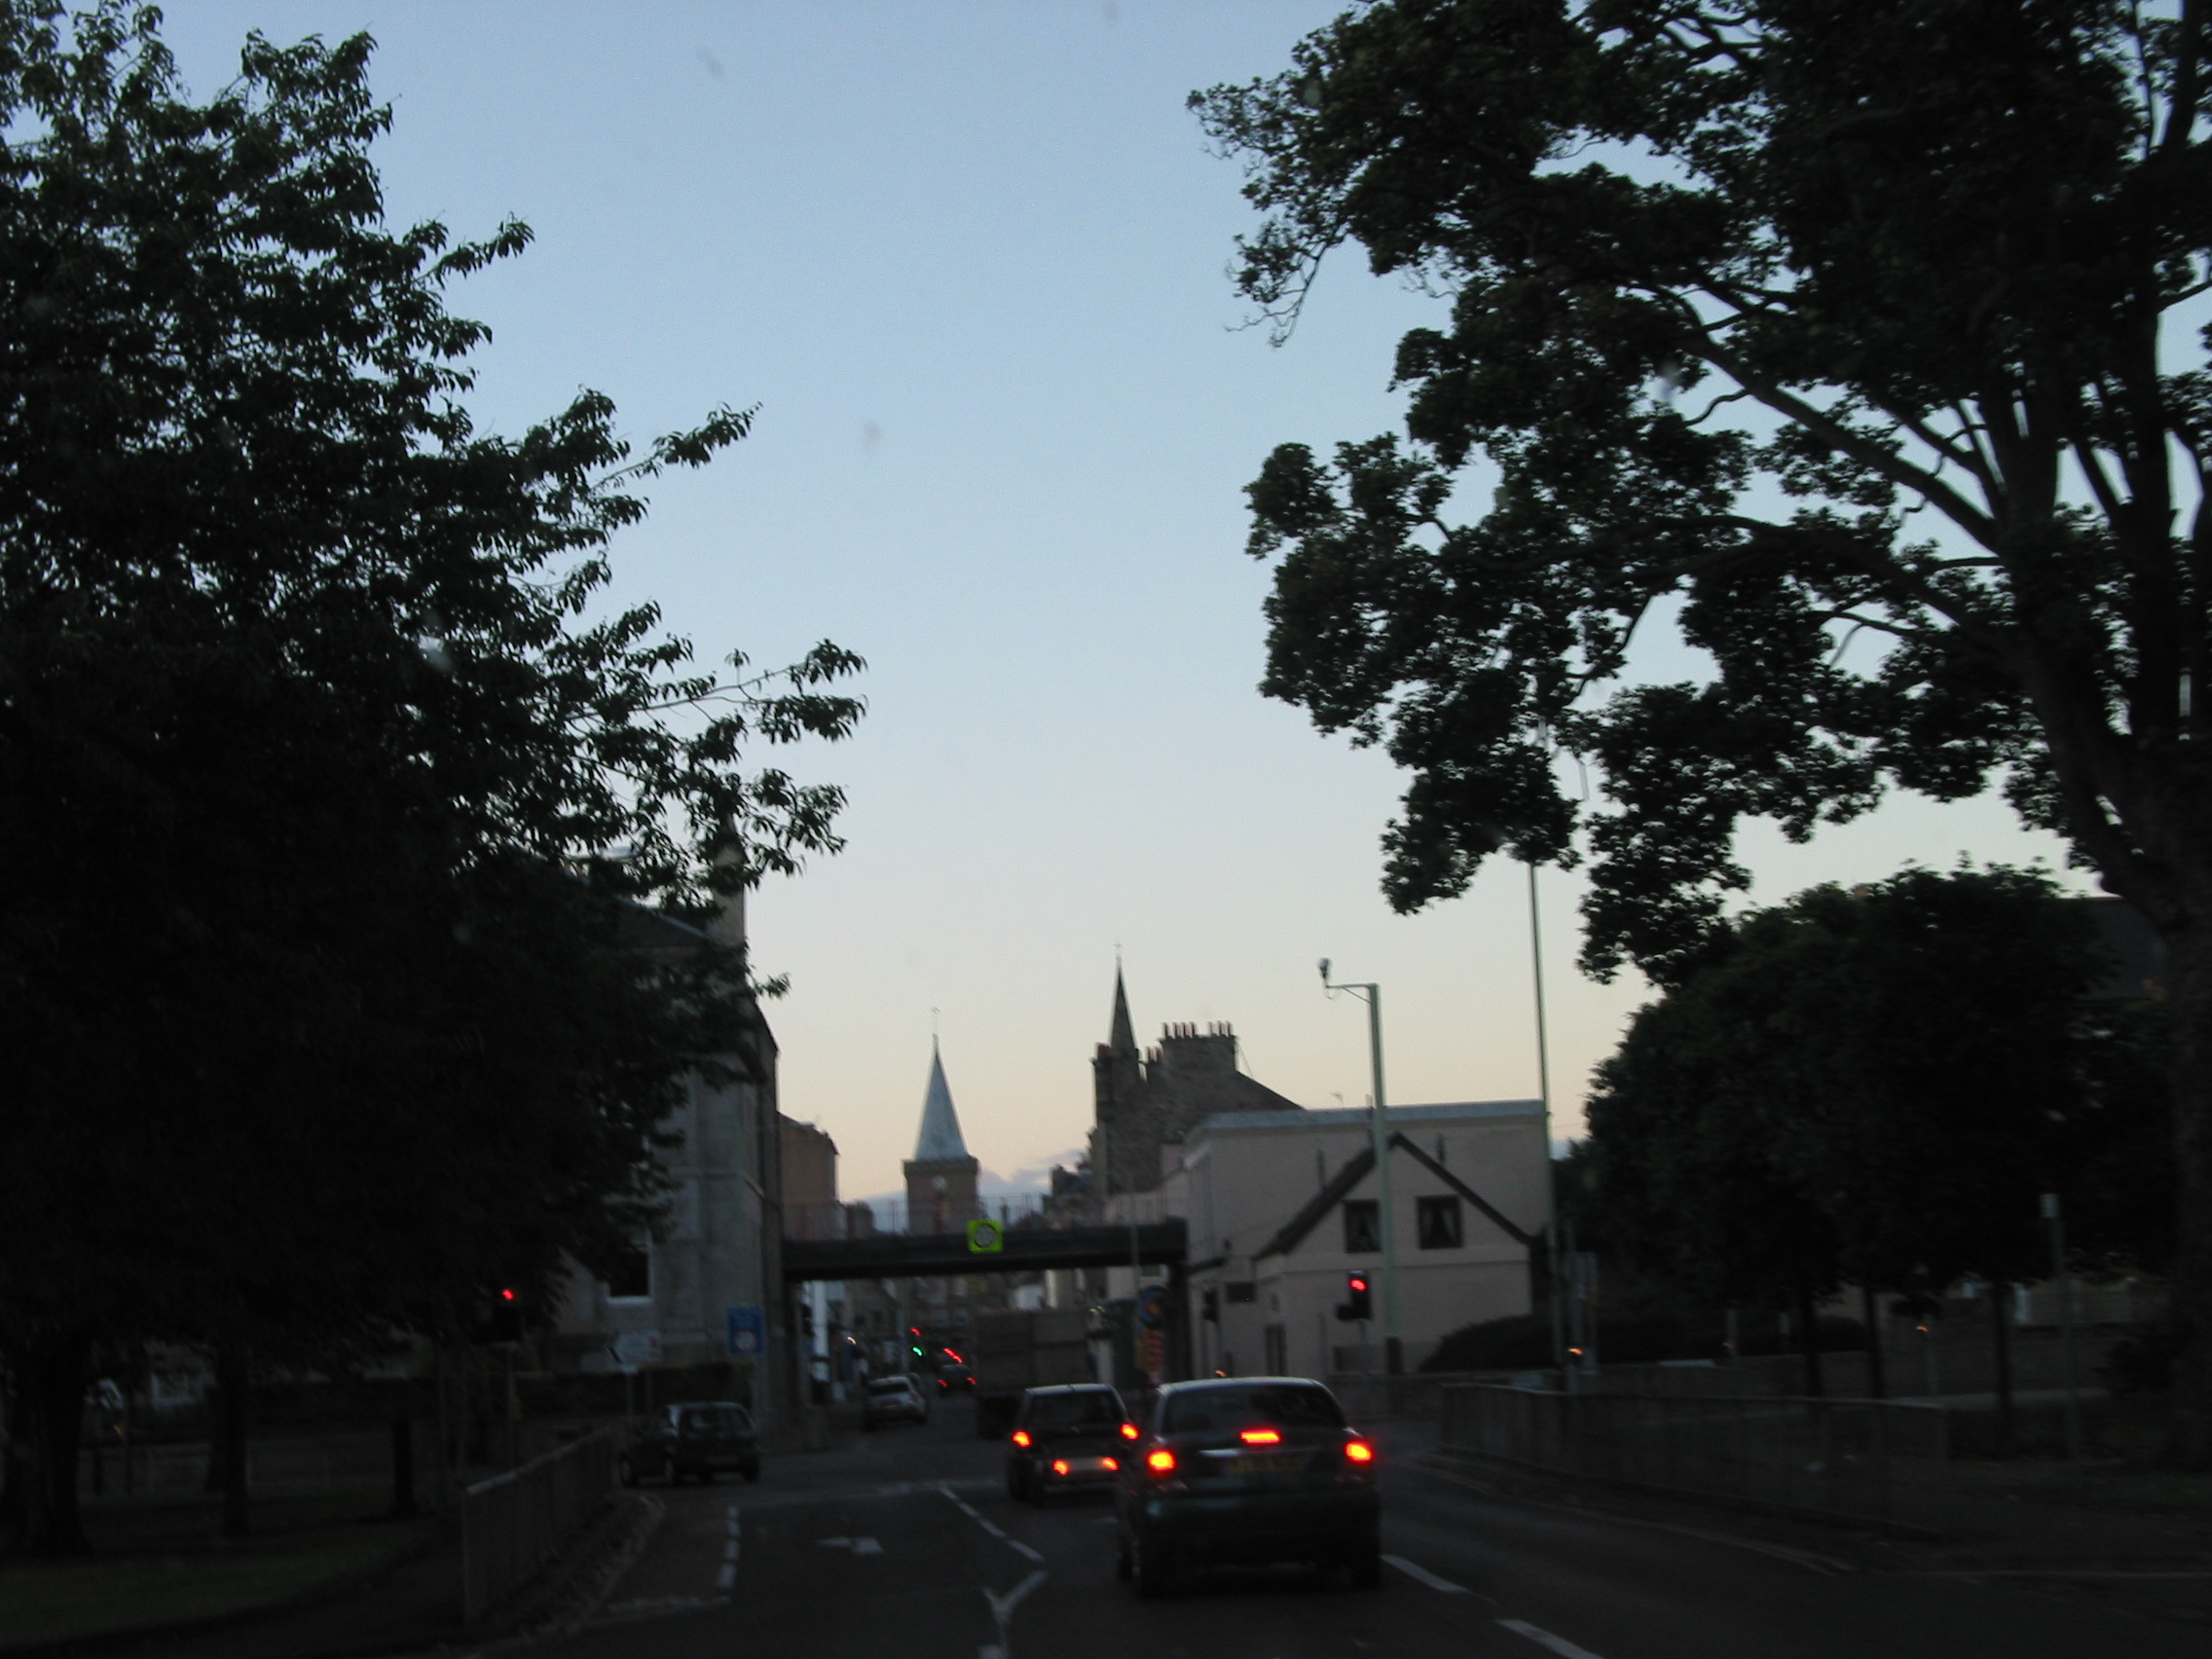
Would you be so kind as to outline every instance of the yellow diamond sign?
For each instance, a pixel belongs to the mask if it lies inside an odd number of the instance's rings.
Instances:
[[[968,1247],[973,1254],[1003,1253],[1004,1232],[1002,1224],[991,1219],[976,1219],[967,1224]]]

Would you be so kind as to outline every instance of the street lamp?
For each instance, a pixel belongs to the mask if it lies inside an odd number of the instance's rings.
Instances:
[[[1333,995],[1340,991],[1354,995],[1368,1004],[1374,1100],[1371,1124],[1379,1189],[1378,1199],[1386,1372],[1394,1376],[1402,1370],[1395,1279],[1396,1272],[1389,1138],[1383,1068],[1379,983],[1338,983],[1330,981],[1330,959],[1322,958],[1318,966],[1326,994]]]

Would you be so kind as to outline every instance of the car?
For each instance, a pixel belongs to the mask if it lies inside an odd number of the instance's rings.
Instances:
[[[917,1423],[926,1422],[929,1413],[928,1402],[916,1381],[908,1375],[899,1375],[869,1379],[866,1384],[863,1419],[865,1428],[873,1428],[885,1421],[909,1420]]]
[[[937,1373],[936,1380],[939,1392],[946,1395],[975,1392],[976,1381],[972,1370],[964,1361],[941,1365]]]
[[[751,1483],[760,1478],[760,1456],[756,1430],[744,1407],[729,1402],[707,1401],[671,1404],[636,1431],[619,1456],[619,1471],[624,1484],[633,1486],[645,1478],[665,1475],[672,1486],[689,1479],[711,1481],[718,1473],[735,1472]]]
[[[1030,1388],[1021,1395],[1008,1445],[1006,1479],[1008,1493],[1015,1499],[1041,1503],[1054,1493],[1112,1488],[1138,1429],[1129,1421],[1120,1394],[1108,1385],[1064,1384]]]
[[[1375,1445],[1348,1424],[1337,1398],[1321,1383],[1304,1378],[1208,1379],[1164,1385],[1120,1472],[1115,1494],[1117,1571],[1142,1597],[1158,1596],[1186,1567],[1299,1562],[1346,1569],[1354,1589],[1375,1589],[1381,1584],[1380,1514]]]

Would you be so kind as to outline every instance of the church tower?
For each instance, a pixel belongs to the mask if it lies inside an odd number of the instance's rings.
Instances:
[[[1098,1046],[1094,1057],[1094,1127],[1091,1138],[1090,1164],[1098,1193],[1144,1191],[1158,1179],[1158,1151],[1150,1153],[1150,1168],[1143,1166],[1142,1120],[1147,1105],[1143,1057],[1135,1041],[1123,974],[1118,962],[1109,1041]]]
[[[977,1196],[978,1165],[965,1146],[937,1044],[933,1037],[933,1057],[915,1156],[903,1164],[907,1200],[907,1233],[916,1235],[959,1232],[983,1213]]]

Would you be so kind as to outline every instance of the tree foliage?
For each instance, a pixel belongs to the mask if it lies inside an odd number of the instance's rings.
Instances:
[[[2212,178],[2202,138],[2207,43],[2195,0],[2147,9],[2111,0],[1400,0],[1359,7],[1299,44],[1283,74],[1194,96],[1207,132],[1247,166],[1246,195],[1266,218],[1235,266],[1240,287],[1286,330],[1323,255],[1345,240],[1447,300],[1448,317],[1405,336],[1395,360],[1407,429],[1317,454],[1285,444],[1251,485],[1254,554],[1278,558],[1265,689],[1390,753],[1413,776],[1385,838],[1385,892],[1401,909],[1458,893],[1493,850],[1539,861],[1591,856],[1585,965],[1602,976],[1632,960],[1663,984],[1681,983],[1721,935],[1728,897],[1749,884],[1733,840],[1746,818],[1770,819],[1793,839],[1865,812],[1895,787],[1951,800],[1998,784],[2027,822],[2053,830],[2157,928],[2171,955],[2181,1183],[2176,1299],[2191,1336],[2177,1437],[2185,1459],[2212,1463],[2212,815],[2204,458],[2212,433],[2212,384],[2197,324],[2212,268]],[[1710,670],[1667,684],[1627,679],[1639,632],[1671,626]],[[1604,804],[1589,814],[1557,784],[1555,745],[1592,764]],[[1462,520],[1453,493],[1471,480],[1491,486],[1482,509]]]
[[[833,687],[860,660],[827,642],[787,671],[701,670],[652,608],[606,608],[610,539],[646,510],[641,484],[707,461],[747,434],[753,412],[730,408],[634,450],[596,392],[513,439],[477,430],[463,407],[486,330],[445,309],[452,283],[528,244],[522,224],[457,244],[438,224],[388,230],[369,147],[390,123],[366,82],[371,42],[246,43],[238,79],[203,104],[180,88],[151,8],[0,3],[0,858],[16,875],[0,902],[0,1035],[12,1075],[0,1116],[0,1346],[34,1420],[73,1409],[76,1370],[93,1340],[160,1338],[324,1356],[396,1328],[448,1329],[496,1286],[548,1284],[569,1253],[597,1261],[657,1210],[650,1155],[687,1069],[739,1047],[746,965],[708,942],[682,959],[639,957],[620,939],[625,904],[703,918],[743,885],[834,848],[838,790],[742,763],[748,746],[847,734],[862,706]],[[74,1545],[65,1494],[10,1466],[12,1524],[36,1548]]]
[[[1704,968],[1637,1016],[1619,1051],[1602,1066],[1590,1105],[1591,1215],[1616,1249],[1714,1301],[1778,1306],[1806,1281],[1817,1294],[1845,1281],[1925,1297],[1971,1276],[2001,1283],[2044,1277],[2050,1262],[2038,1202],[2045,1192],[2061,1196],[2082,1266],[2163,1270],[2170,1264],[2171,1163],[2157,1155],[2170,1116],[2155,1037],[2127,1006],[2091,997],[2105,969],[2090,920],[2039,875],[1998,868],[1940,875],[1918,869],[1853,892],[1825,886],[1741,919]]]

